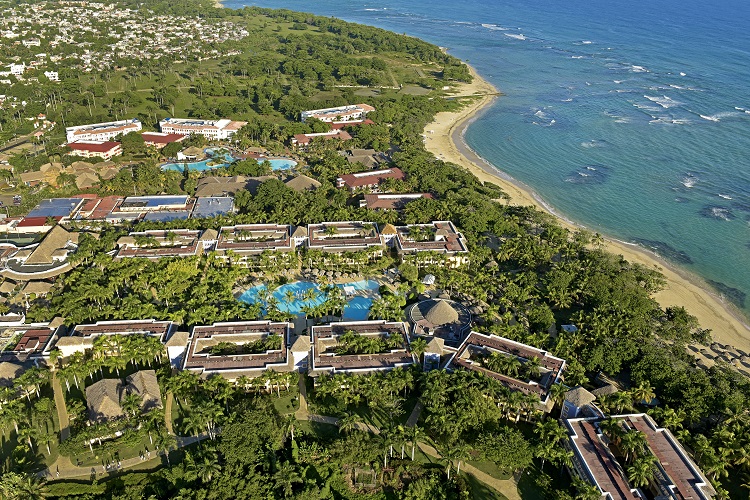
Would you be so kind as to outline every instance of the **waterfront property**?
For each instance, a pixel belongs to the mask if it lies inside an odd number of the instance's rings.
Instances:
[[[382,170],[368,171],[343,175],[336,180],[337,187],[342,188],[348,188],[351,192],[360,189],[367,189],[373,191],[377,191],[383,181],[387,179],[404,180],[406,175],[398,168],[391,168]]]
[[[313,118],[321,121],[330,123],[335,122],[342,122],[363,120],[368,113],[376,109],[368,104],[357,104],[330,108],[311,110],[301,112],[301,121],[304,122],[308,119]]]
[[[295,247],[295,242],[292,238],[292,226],[272,224],[249,224],[223,227],[219,231],[216,247],[216,253],[217,257],[233,264],[248,265],[251,259],[265,252],[292,252]]]
[[[479,372],[496,380],[509,389],[538,397],[539,408],[550,412],[554,403],[550,398],[550,388],[555,384],[560,382],[566,363],[563,359],[553,356],[549,352],[502,337],[494,335],[487,335],[472,331],[448,362],[445,368],[451,370],[461,368]]]
[[[173,118],[165,118],[159,122],[161,132],[169,134],[174,134],[189,135],[193,134],[202,135],[209,140],[226,140],[230,138],[242,127],[248,122],[238,121],[233,121],[228,119],[212,120]]]
[[[285,322],[257,321],[215,323],[211,325],[193,327],[182,368],[198,373],[203,377],[218,374],[233,382],[240,376],[255,377],[267,369],[284,372],[294,370],[294,363],[290,353],[290,339],[292,324]]]
[[[172,230],[151,230],[140,232],[134,232],[120,238],[117,243],[118,249],[115,259],[138,257],[153,260],[166,257],[183,257],[197,255],[204,250],[204,245],[201,239],[202,234],[200,230],[176,229]]]
[[[86,158],[99,157],[109,161],[113,157],[122,155],[122,148],[120,142],[110,141],[95,141],[89,140],[87,141],[79,141],[68,143],[67,146],[71,150],[68,154],[72,156],[78,156]]]
[[[434,195],[427,193],[415,193],[393,194],[384,194],[365,194],[358,204],[362,208],[367,208],[373,210],[403,210],[408,203],[424,198],[429,199],[434,199]]]
[[[402,257],[410,255],[414,255],[419,265],[445,263],[454,268],[469,263],[468,250],[465,238],[450,221],[436,221],[429,224],[416,224],[396,227],[396,236],[392,240],[398,253]]]
[[[95,339],[101,336],[113,336],[140,335],[156,337],[163,343],[176,331],[176,325],[170,321],[158,321],[151,319],[143,320],[117,321],[100,321],[94,324],[86,324],[78,325],[65,335],[60,331],[55,332],[52,341],[48,343],[44,351],[45,357],[49,355],[49,351],[55,348],[59,349],[63,357],[68,357],[76,352],[81,352],[93,348]]]
[[[311,326],[311,346],[312,344],[310,375],[316,377],[325,373],[368,373],[407,366],[416,362],[415,356],[411,353],[407,339],[407,328],[404,322],[374,321],[344,322]]]
[[[129,119],[125,120],[66,127],[66,142],[71,143],[78,141],[110,141],[119,135],[124,135],[132,132],[136,132],[142,130],[142,123],[137,119]]]
[[[654,457],[653,474],[645,487],[637,488],[630,484],[624,471],[626,451],[618,448],[618,443],[609,432],[605,433],[601,426],[602,418],[582,418],[563,420],[569,435],[566,446],[573,451],[573,466],[570,470],[585,481],[595,486],[604,498],[616,500],[651,498],[709,500],[717,494],[705,476],[679,442],[668,429],[661,428],[646,414],[630,414],[610,417],[619,424],[621,433],[638,432],[645,440],[644,452]]]
[[[351,221],[344,222],[329,222],[308,225],[307,231],[308,235],[308,247],[313,250],[320,250],[326,252],[355,252],[369,249],[373,249],[372,257],[383,256],[384,242],[378,231],[377,225],[371,222]]]

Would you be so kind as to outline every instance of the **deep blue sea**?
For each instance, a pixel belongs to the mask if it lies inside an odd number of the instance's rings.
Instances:
[[[505,95],[466,130],[465,142],[491,164],[532,188],[545,203],[562,216],[613,237],[655,248],[671,261],[712,283],[718,290],[733,296],[747,315],[750,308],[750,242],[750,2],[734,0],[710,1],[684,0],[586,0],[382,0],[378,1],[344,0],[226,0],[226,7],[253,5],[313,12],[413,35],[449,49],[450,53],[470,63]]]

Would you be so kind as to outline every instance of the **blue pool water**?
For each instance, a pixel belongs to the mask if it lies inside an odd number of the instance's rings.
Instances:
[[[235,160],[230,154],[225,154],[223,163],[218,163],[218,158],[211,158],[198,162],[188,162],[168,163],[162,166],[162,170],[170,170],[183,171],[186,164],[189,170],[196,171],[204,171],[227,166]],[[284,158],[277,158],[275,159],[263,160],[269,162],[273,171],[287,170],[292,168],[297,165],[296,161]],[[210,154],[210,149],[205,151]]]
[[[296,161],[284,158],[279,158],[275,159],[271,159],[267,160],[271,165],[272,170],[276,171],[281,170],[287,170],[292,168],[297,165]]]
[[[305,315],[302,308],[306,306],[318,306],[324,302],[325,296],[319,287],[314,283],[306,281],[299,281],[280,286],[273,291],[272,295],[278,302],[278,306],[281,311],[288,312],[297,316]],[[344,320],[366,320],[373,301],[371,297],[355,296],[348,300],[344,310]],[[375,280],[363,280],[335,286],[343,290],[345,286],[352,286],[357,292],[364,291],[378,292],[379,285]],[[260,300],[261,293],[267,289],[266,285],[258,285],[249,289],[237,299],[248,304],[253,304]],[[314,299],[303,300],[304,293],[311,288],[315,293]],[[285,296],[288,291],[294,292],[296,298],[288,304],[285,300]]]

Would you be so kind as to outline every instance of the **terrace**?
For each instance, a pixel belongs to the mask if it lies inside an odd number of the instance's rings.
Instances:
[[[265,251],[286,252],[294,250],[295,244],[291,236],[292,226],[271,224],[251,224],[222,227],[220,230],[216,247],[217,256],[225,260],[229,260],[228,251],[239,257],[232,262],[246,263],[249,256],[256,256]]]
[[[647,450],[656,458],[656,469],[648,490],[644,491],[631,487],[618,457],[611,449],[612,443],[599,429],[600,418],[583,418],[564,420],[569,432],[568,446],[574,451],[573,464],[578,475],[599,488],[603,495],[614,500],[639,498],[712,499],[716,492],[686,451],[669,430],[661,428],[646,414],[634,414],[610,417],[621,423],[624,429],[638,431],[645,437]]]
[[[311,376],[315,377],[323,373],[339,372],[354,373],[366,373],[411,365],[416,361],[409,348],[406,325],[402,322],[369,321],[351,322],[332,323],[328,325],[311,326],[312,362]]]
[[[383,247],[384,243],[376,224],[369,222],[328,222],[308,225],[308,245],[310,249],[317,249],[328,252],[358,251],[374,247]]]
[[[48,356],[51,349],[58,348],[63,356],[67,357],[76,352],[82,352],[93,347],[95,338],[104,335],[114,336],[119,335],[144,335],[157,337],[163,343],[176,331],[176,325],[170,321],[158,321],[151,319],[145,320],[123,321],[100,321],[94,324],[77,325],[68,335],[60,335],[57,331],[52,341],[48,343],[43,355]]]
[[[215,323],[210,326],[195,326],[189,340],[187,352],[183,365],[183,369],[194,371],[205,377],[214,374],[220,374],[231,381],[242,375],[252,377],[257,376],[267,369],[278,371],[289,371],[294,368],[289,362],[289,343],[291,324],[286,322],[253,321],[249,322]]]
[[[450,261],[455,267],[468,262],[468,249],[463,236],[450,221],[437,221],[429,224],[419,224],[396,227],[396,236],[393,240],[400,255],[415,254],[422,252],[432,252],[449,256]]]
[[[459,367],[480,372],[497,380],[509,389],[539,396],[541,406],[549,402],[549,390],[552,385],[559,382],[565,366],[565,361],[552,355],[545,351],[498,336],[471,332],[445,367],[449,369]]]
[[[127,236],[122,237],[117,241],[119,249],[115,257],[117,259],[132,257],[137,257],[151,259],[157,259],[167,257],[181,257],[197,255],[202,246],[199,237],[202,231],[194,230],[179,229],[175,230],[154,230],[131,233]]]

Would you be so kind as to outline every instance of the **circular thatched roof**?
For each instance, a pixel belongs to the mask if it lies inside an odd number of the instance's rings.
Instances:
[[[459,313],[447,302],[443,300],[434,300],[432,301],[426,301],[420,305],[420,310],[427,321],[433,325],[442,325],[459,322]]]

